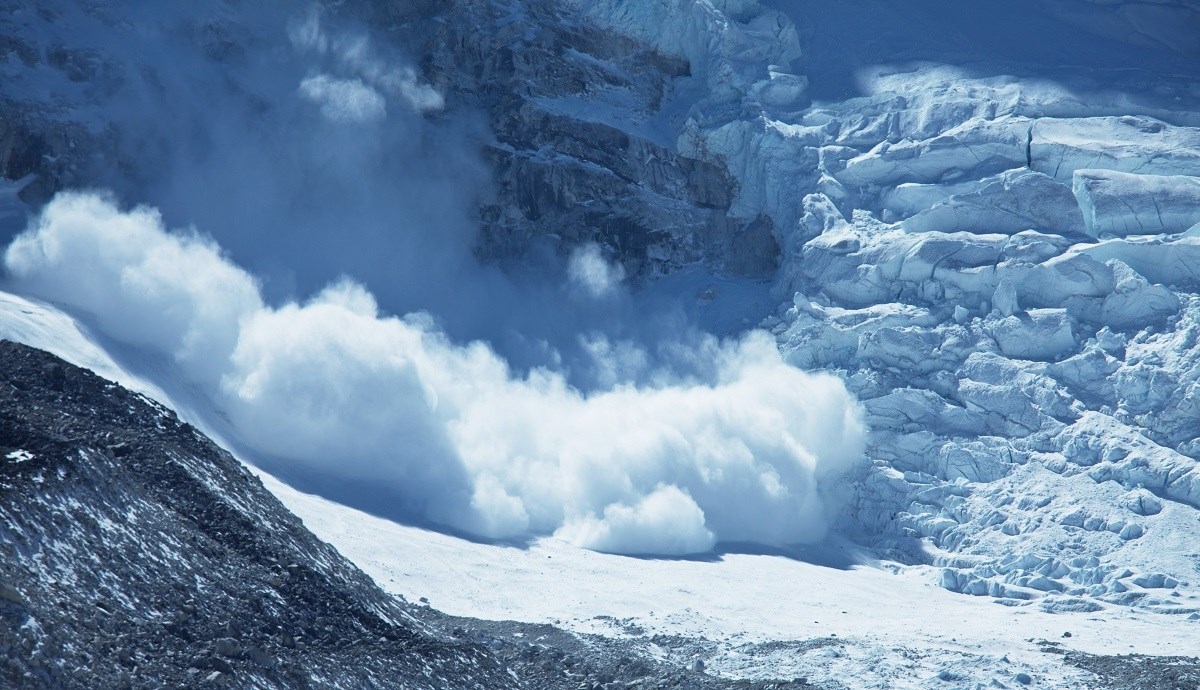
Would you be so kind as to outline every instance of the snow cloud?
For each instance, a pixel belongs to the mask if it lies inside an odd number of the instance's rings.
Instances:
[[[619,289],[621,282],[625,277],[624,269],[620,265],[607,262],[597,244],[589,243],[578,248],[572,253],[568,265],[568,275],[571,282],[587,294],[595,298],[601,298],[612,295]]]
[[[632,506],[621,503],[613,503],[605,507],[602,516],[589,515],[572,519],[555,532],[559,538],[593,550],[607,552],[630,552],[644,554],[684,554],[708,551],[715,545],[716,537],[706,528],[704,512],[689,495],[674,485],[662,485]]]
[[[424,113],[442,110],[445,101],[433,87],[420,81],[415,70],[408,66],[393,64],[377,56],[368,37],[360,34],[330,35],[322,25],[320,10],[314,6],[303,18],[290,23],[289,36],[294,46],[301,51],[331,58],[336,68],[353,77],[335,83],[354,88],[353,95],[359,98],[371,93],[382,110],[383,100],[379,90],[400,99],[415,112]],[[306,87],[314,76],[302,82],[301,91],[311,98]],[[323,75],[314,78],[330,78]]]
[[[811,542],[824,536],[829,510],[823,487],[860,459],[865,436],[859,407],[836,377],[802,372],[785,364],[767,333],[753,332],[734,342],[708,338],[689,347],[709,365],[685,377],[661,370],[629,384],[615,374],[608,387],[587,391],[573,387],[562,372],[542,366],[518,374],[489,345],[454,342],[424,313],[388,316],[364,287],[348,280],[337,281],[306,300],[269,305],[253,276],[230,261],[215,242],[193,231],[169,232],[156,211],[144,207],[122,211],[111,198],[92,193],[64,193],[54,199],[4,254],[5,268],[19,289],[87,312],[109,337],[158,351],[176,360],[184,376],[210,396],[249,449],[331,478],[363,482],[384,491],[399,511],[489,539],[551,533],[585,547],[609,552],[671,554],[703,552],[722,540],[775,544]],[[589,351],[615,371],[650,366],[629,347],[594,341]]]
[[[306,98],[319,105],[324,116],[336,122],[367,122],[379,120],[386,116],[386,104],[384,98],[375,90],[358,79],[349,80],[337,79],[324,74],[304,78],[300,85],[300,91]]]

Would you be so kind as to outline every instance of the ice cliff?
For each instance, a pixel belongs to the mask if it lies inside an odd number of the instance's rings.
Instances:
[[[856,497],[841,526],[895,559],[941,565],[944,588],[1057,610],[1087,609],[1108,601],[1197,616],[1195,580],[1200,554],[1187,540],[1200,514],[1200,281],[1200,139],[1195,31],[1199,8],[1190,3],[1018,3],[1041,36],[1058,35],[1066,51],[1132,51],[1139,61],[1086,77],[1045,63],[1054,53],[956,66],[925,61],[863,67],[854,98],[814,101],[804,66],[824,67],[804,46],[827,27],[805,16],[812,3],[688,2],[629,3],[579,0],[568,4],[577,20],[640,43],[688,68],[670,76],[665,101],[617,105],[610,91],[542,103],[631,132],[646,132],[674,154],[724,171],[732,181],[726,215],[736,219],[732,242],[751,242],[751,227],[767,228],[780,251],[773,289],[784,307],[766,323],[794,365],[837,371],[867,406],[872,431],[871,466],[852,482]],[[694,238],[707,232],[670,223],[667,231]],[[913,12],[939,10],[938,3],[921,2]],[[954,34],[956,25],[925,27]]]
[[[862,95],[839,102],[808,103],[799,87],[777,100],[778,84],[804,85],[804,78],[753,54],[781,61],[802,51],[783,15],[749,4],[679,3],[668,12],[704,21],[709,68],[732,86],[721,103],[699,100],[678,131],[679,150],[726,164],[738,188],[733,212],[770,216],[782,254],[774,289],[786,307],[767,321],[793,364],[838,371],[870,411],[872,467],[856,478],[854,507],[843,516],[843,527],[896,558],[943,566],[942,587],[1014,603],[1032,601],[1049,610],[1088,609],[1109,601],[1195,616],[1196,549],[1187,542],[1200,508],[1199,287],[1195,270],[1200,253],[1200,152],[1195,75],[1181,83],[1156,67],[1196,48],[1179,42],[1131,67],[1143,82],[1117,81],[1109,91],[1084,92],[1075,81],[1014,77],[999,66],[961,68],[926,63],[875,68],[861,74]],[[1109,32],[1158,10],[1195,23],[1197,8],[1180,4],[1150,8],[1131,3],[1089,24]],[[599,11],[610,26],[620,26],[621,11]],[[670,52],[686,31],[658,42]],[[1064,31],[1064,42],[1101,40]],[[1143,44],[1152,33],[1121,38]]]

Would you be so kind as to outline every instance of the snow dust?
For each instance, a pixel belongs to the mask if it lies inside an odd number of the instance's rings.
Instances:
[[[289,459],[319,474],[386,488],[398,511],[488,539],[552,533],[577,545],[610,552],[680,554],[708,551],[718,540],[778,544],[816,541],[824,536],[833,507],[822,486],[860,459],[865,437],[859,406],[836,376],[805,373],[783,362],[771,336],[754,331],[737,340],[704,342],[708,370],[680,377],[662,369],[645,378],[650,382],[582,393],[549,367],[518,376],[486,343],[453,343],[426,314],[384,315],[367,289],[345,278],[302,302],[267,305],[253,276],[227,259],[214,241],[194,232],[168,232],[153,208],[120,209],[112,199],[93,193],[59,194],[5,253],[5,266],[18,289],[89,315],[107,337],[169,356],[226,413],[239,440],[258,453]]]

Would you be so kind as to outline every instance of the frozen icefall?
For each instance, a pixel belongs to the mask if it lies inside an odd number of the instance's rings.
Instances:
[[[1200,517],[1200,245],[1200,121],[1190,109],[1146,105],[1124,94],[1077,94],[1050,81],[971,76],[952,67],[925,65],[870,77],[864,97],[806,108],[754,98],[774,76],[746,67],[763,56],[795,54],[794,32],[777,28],[782,17],[752,4],[688,3],[686,27],[664,20],[669,3],[621,13],[603,2],[611,27],[647,36],[665,27],[656,42],[706,68],[713,97],[696,101],[679,131],[678,149],[726,164],[739,187],[731,211],[772,217],[783,253],[776,289],[789,308],[769,323],[793,364],[839,371],[864,403],[872,420],[871,468],[856,478],[857,493],[841,525],[899,559],[943,565],[943,587],[1013,602],[1034,601],[1049,611],[1090,610],[1106,604],[1136,605],[1176,613],[1197,612],[1200,552],[1186,544]]]
[[[875,433],[871,450],[876,472],[899,470],[885,491],[866,480],[845,525],[884,546],[909,548],[908,558],[952,565],[941,582],[956,591],[1008,598],[1041,598],[1048,591],[1189,613],[1196,608],[1155,595],[1135,596],[1125,573],[1165,572],[1176,584],[1166,589],[1194,590],[1196,554],[1180,553],[1178,543],[1197,523],[1200,375],[1200,303],[1193,280],[1151,281],[1122,260],[1121,247],[1136,247],[1144,264],[1190,250],[1193,238],[1162,238],[1141,242],[1075,243],[1048,231],[982,235],[971,232],[905,232],[904,225],[882,226],[859,217],[801,224],[799,232],[824,228],[784,264],[799,292],[790,311],[775,326],[781,345],[795,364],[840,370],[867,407]],[[1048,558],[1059,552],[1076,554],[1059,574],[992,574],[993,559],[1013,551]],[[1014,509],[1013,498],[1025,495],[1034,481],[1080,503],[1056,523],[1045,519],[1051,508]],[[809,211],[834,209],[827,197],[809,198]],[[1082,556],[1101,559],[1107,570],[1079,564]],[[894,518],[880,521],[881,504],[892,503]],[[961,555],[978,556],[977,562],[956,560]],[[1131,491],[1147,501],[1124,498]]]

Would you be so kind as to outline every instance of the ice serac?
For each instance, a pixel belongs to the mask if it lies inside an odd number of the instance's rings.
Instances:
[[[894,558],[946,568],[943,587],[1053,611],[1123,605],[1198,616],[1195,564],[1174,548],[1195,518],[1193,475],[1200,455],[1200,411],[1193,402],[1200,370],[1198,330],[1194,179],[1200,174],[1200,125],[1194,113],[1198,94],[1158,67],[1190,49],[1164,31],[1150,31],[1141,4],[1119,3],[1082,14],[1061,1],[1046,10],[1064,21],[1072,41],[1082,21],[1090,27],[1079,42],[1104,34],[1157,49],[1143,51],[1148,85],[1113,70],[1113,88],[1087,91],[1078,78],[1054,65],[1033,65],[1046,79],[1007,75],[1031,72],[1028,64],[974,62],[969,70],[938,64],[878,65],[859,74],[859,97],[799,108],[752,100],[753,82],[731,67],[729,84],[742,84],[738,109],[698,102],[680,138],[682,148],[725,162],[737,188],[732,208],[754,208],[774,220],[782,252],[775,291],[789,309],[766,321],[795,365],[838,370],[869,411],[873,465],[856,479],[857,497],[840,526]],[[739,32],[756,9],[705,3],[708,16],[726,15],[714,31]],[[755,40],[774,43],[743,54],[788,54],[790,32],[753,33]],[[1186,3],[1160,9],[1192,22],[1197,8]],[[668,31],[659,43],[676,44],[689,34]],[[1146,33],[1128,30],[1138,14]]]
[[[1034,123],[1029,135],[1032,168],[1069,184],[1076,170],[1095,169],[1144,174],[1200,176],[1200,129],[1176,126],[1157,118],[1141,116],[1103,116],[1080,118],[1043,118]]]
[[[989,123],[943,119],[944,136],[922,131],[839,153],[828,173],[842,183],[833,190],[813,187],[793,242],[785,231],[782,284],[800,291],[793,308],[775,326],[782,345],[797,364],[841,370],[870,413],[876,469],[862,477],[858,506],[842,524],[899,558],[945,566],[942,585],[956,591],[1056,610],[1086,610],[1114,604],[1196,615],[1194,567],[1171,548],[1194,518],[1193,496],[1198,447],[1195,404],[1181,402],[1196,387],[1197,369],[1195,273],[1188,267],[1194,240],[1181,232],[1196,224],[1191,175],[1196,129],[1145,118],[1111,117],[1045,120],[1034,115],[1054,104],[1032,102]],[[1014,117],[1028,117],[1029,160],[994,134]],[[1172,518],[1127,497],[1150,492],[1152,506],[1171,505]],[[935,111],[926,109],[922,129],[937,121]],[[872,478],[899,469],[886,483]],[[1012,552],[1031,554],[1018,560],[1001,556]]]
[[[1022,168],[1008,171],[979,181],[970,191],[953,194],[914,214],[903,223],[904,230],[911,232],[946,232],[963,231],[985,233],[1005,232],[1014,234],[1029,230],[1055,232],[1068,234],[1084,230],[1084,220],[1071,195],[1070,188],[1045,175]]]
[[[1087,231],[1092,237],[1164,234],[1180,233],[1200,222],[1200,177],[1151,175],[1138,175],[1107,170],[1084,170],[1075,170],[1072,188],[1082,210]]]

